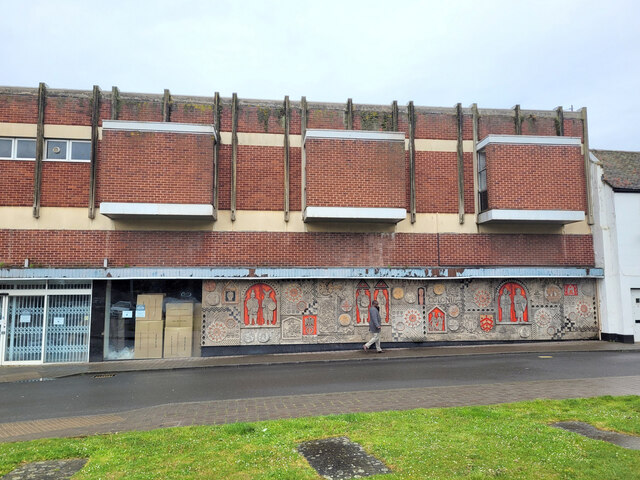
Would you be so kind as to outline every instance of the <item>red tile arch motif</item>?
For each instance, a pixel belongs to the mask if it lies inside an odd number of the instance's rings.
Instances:
[[[383,323],[390,323],[389,309],[389,287],[384,281],[380,281],[375,287],[373,299],[378,301],[380,309],[380,316]]]
[[[356,314],[356,323],[359,324],[369,323],[369,308],[371,304],[371,294],[369,286],[366,282],[363,281],[358,284],[355,294]]]
[[[442,332],[446,331],[445,318],[445,313],[440,309],[436,307],[428,314],[428,332]]]
[[[521,283],[513,281],[509,281],[501,284],[498,289],[498,323],[528,323],[528,296],[525,288]]]
[[[262,283],[257,283],[250,287],[245,294],[244,303],[244,325],[257,325],[262,326],[275,325],[277,322],[277,301],[276,294],[273,288],[266,284]]]

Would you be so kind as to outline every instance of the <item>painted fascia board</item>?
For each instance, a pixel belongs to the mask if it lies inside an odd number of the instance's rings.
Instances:
[[[585,215],[583,211],[561,210],[525,210],[503,209],[492,209],[478,214],[478,224],[493,222],[521,222],[544,223],[555,223],[564,224],[584,221]]]
[[[403,279],[412,280],[421,279],[456,280],[472,278],[603,278],[604,272],[602,268],[566,267],[507,267],[485,268],[391,268],[357,268],[352,267],[336,268],[260,268],[227,268],[187,267],[183,268],[163,267],[136,267],[132,268],[89,268],[85,269],[43,268],[22,268],[0,269],[0,279],[17,280],[32,280],[65,279],[69,280],[106,279],[212,279],[218,280],[263,278],[276,279]]]
[[[191,124],[187,123],[161,122],[129,121],[115,120],[103,120],[102,125],[103,130],[116,130],[146,132],[175,133],[196,134],[215,135],[215,129],[214,125]]]
[[[172,204],[138,203],[102,202],[100,205],[100,213],[110,218],[137,217],[172,217],[195,218],[213,218],[213,206],[210,204]]]
[[[308,139],[326,139],[349,140],[387,141],[392,141],[405,142],[405,136],[404,132],[384,132],[374,131],[352,130],[311,129],[307,129],[303,144]]]
[[[581,146],[581,139],[578,137],[542,136],[512,135],[495,135],[491,134],[486,136],[483,140],[478,143],[477,150],[480,150],[490,144],[532,145],[563,146]]]
[[[313,206],[308,206],[305,210],[304,221],[344,221],[365,222],[398,223],[406,218],[406,209],[402,208],[373,208],[351,207],[335,207]]]

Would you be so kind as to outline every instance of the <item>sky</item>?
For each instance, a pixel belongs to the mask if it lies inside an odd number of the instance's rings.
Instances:
[[[483,108],[553,109],[560,105],[567,111],[587,106],[590,148],[640,151],[640,131],[636,117],[640,109],[640,2],[629,0],[545,0],[339,1],[329,0],[315,1],[139,0],[99,2],[90,0],[0,0],[0,86],[36,87],[40,81],[53,88],[90,90],[94,84],[108,91],[115,85],[123,92],[161,93],[168,88],[173,95],[212,96],[216,91],[226,98],[236,92],[241,99],[283,99],[286,94],[294,101],[305,95],[309,102],[346,102],[349,97],[356,104],[389,104],[396,99],[401,106],[413,101],[416,106],[469,106],[474,103]]]

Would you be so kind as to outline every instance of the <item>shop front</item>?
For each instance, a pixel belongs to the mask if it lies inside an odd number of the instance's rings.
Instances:
[[[34,282],[5,282],[0,285],[0,364],[27,364],[85,362],[89,361],[89,345],[90,335],[92,286],[91,282],[56,281],[38,281]]]

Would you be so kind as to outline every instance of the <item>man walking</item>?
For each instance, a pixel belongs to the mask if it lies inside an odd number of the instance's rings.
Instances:
[[[369,327],[369,331],[373,334],[371,339],[363,345],[363,349],[367,351],[371,345],[375,342],[377,353],[384,353],[380,345],[381,323],[381,319],[379,311],[379,306],[378,301],[374,300],[369,310],[369,316],[370,320]]]

